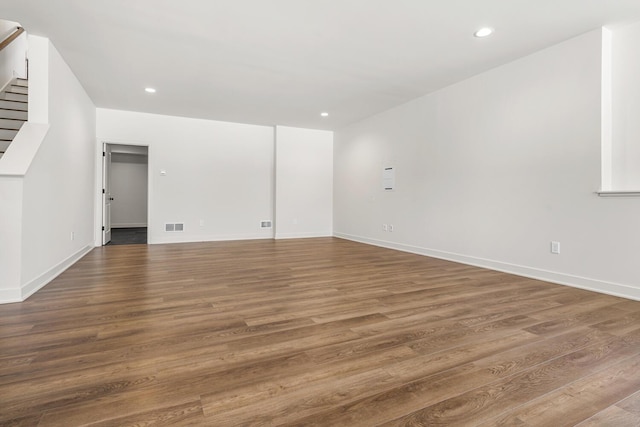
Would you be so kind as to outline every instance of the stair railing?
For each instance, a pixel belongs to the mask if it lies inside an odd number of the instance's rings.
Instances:
[[[1,51],[17,38],[25,31],[23,27],[17,27],[15,31],[4,40],[0,43],[0,51]]]

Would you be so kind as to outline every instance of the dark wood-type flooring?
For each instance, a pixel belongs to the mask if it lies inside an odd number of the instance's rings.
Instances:
[[[147,244],[147,227],[137,227],[133,228],[111,228],[111,240],[107,245],[119,245],[142,244]]]
[[[173,425],[208,426],[265,425],[336,426],[640,426],[640,302],[609,296],[425,257],[330,238],[159,245],[106,246],[93,251],[24,303],[0,306],[0,426],[130,426]]]

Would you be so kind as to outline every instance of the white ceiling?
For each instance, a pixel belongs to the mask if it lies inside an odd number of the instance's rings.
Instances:
[[[640,0],[180,0],[1,0],[0,18],[19,22],[32,34],[49,37],[70,66],[98,107],[268,125],[282,125],[322,129],[335,129],[603,25],[623,24],[640,20]],[[495,34],[487,39],[475,39],[471,33],[485,24],[495,28]],[[157,94],[145,94],[144,87],[157,87]],[[321,111],[329,111],[330,117],[320,118]]]

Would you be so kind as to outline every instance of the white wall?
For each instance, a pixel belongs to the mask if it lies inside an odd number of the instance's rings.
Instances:
[[[26,65],[27,37],[27,33],[23,33],[4,49],[0,53],[0,90],[14,78],[19,77],[23,78],[26,77]],[[0,19],[0,41],[2,41],[14,33],[19,24],[14,22]]]
[[[614,190],[640,191],[640,22],[611,30],[612,38],[612,115],[613,121],[612,160],[612,186]]]
[[[28,123],[49,123],[49,109],[50,103],[56,100],[50,100],[50,89],[49,85],[51,81],[49,74],[49,48],[51,44],[48,39],[37,36],[29,35],[29,48],[28,53],[30,60],[28,100]]]
[[[0,176],[0,303],[22,301],[20,282],[21,252],[22,238],[21,228],[22,218],[22,207],[23,181],[22,177]]]
[[[22,301],[31,290],[23,288],[22,272],[23,262],[22,250],[23,244],[23,218],[24,180],[50,128],[48,121],[48,104],[49,42],[47,38],[29,36],[29,55],[32,59],[32,68],[29,96],[29,122],[23,125],[4,155],[0,160],[0,303]]]
[[[111,203],[111,224],[112,228],[147,227],[147,210],[148,156],[144,155],[117,153],[112,153],[111,178],[111,184],[110,188],[111,194],[114,199]]]
[[[22,261],[21,278],[24,298],[45,284],[63,269],[92,248],[94,240],[94,208],[95,107],[74,75],[55,48],[49,42],[48,115],[50,127],[24,179],[24,196],[22,218]]]
[[[275,214],[276,238],[289,238],[331,236],[333,231],[333,193],[333,132],[277,126],[276,131],[276,199]]]
[[[337,132],[335,136],[334,229],[337,236],[545,279],[640,299],[640,276],[636,265],[640,255],[640,199],[601,199],[593,193],[600,188],[601,34],[598,30],[570,40],[362,121]],[[381,185],[382,168],[388,165],[396,166],[396,191],[384,192]],[[561,242],[561,255],[550,254],[551,240]],[[382,231],[382,223],[394,225],[394,232]]]
[[[45,122],[31,121],[24,125],[0,163],[0,303],[24,300],[93,248],[94,238],[94,220],[93,203],[94,187],[95,107],[71,71],[47,38],[30,36],[30,62],[34,75],[39,76],[30,88],[30,109],[33,105],[40,112],[34,116]]]
[[[104,109],[98,108],[97,113],[97,127],[98,143],[130,143],[149,146],[149,243],[267,238],[273,238],[273,229],[260,229],[260,220],[273,220],[274,188],[274,132],[272,127],[250,125]],[[184,222],[185,232],[164,232],[164,223]],[[165,176],[161,175],[161,170],[167,171]]]

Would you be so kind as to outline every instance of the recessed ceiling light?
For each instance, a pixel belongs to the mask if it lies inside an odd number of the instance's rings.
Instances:
[[[492,34],[495,31],[491,28],[489,27],[485,27],[478,30],[474,33],[474,36],[480,38],[486,37]]]
[[[145,88],[145,90],[147,93],[156,93],[156,89],[154,88],[149,87]]]
[[[323,117],[328,117],[329,115],[329,113],[327,112],[322,112],[320,115]]]

